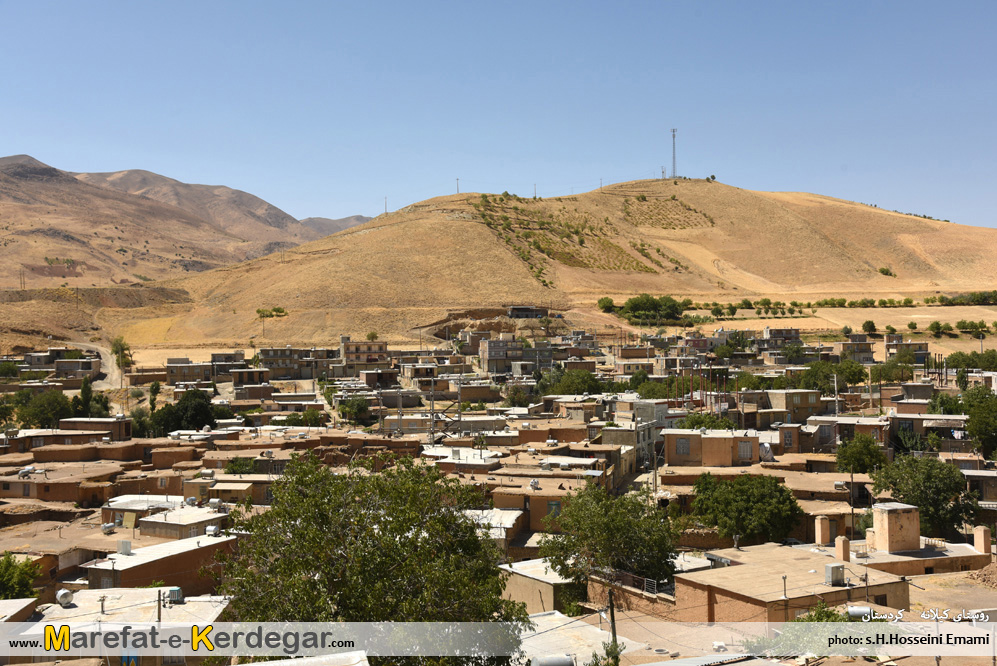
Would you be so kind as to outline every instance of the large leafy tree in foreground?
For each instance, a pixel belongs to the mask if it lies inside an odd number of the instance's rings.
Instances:
[[[235,621],[458,622],[527,621],[524,605],[500,598],[506,580],[498,565],[500,554],[496,545],[463,510],[481,507],[480,491],[443,476],[436,468],[419,465],[408,458],[376,475],[355,464],[344,474],[336,474],[310,453],[293,459],[283,476],[273,484],[272,508],[258,515],[236,515],[234,529],[246,532],[234,555],[223,558],[221,592],[232,596],[229,611]]]

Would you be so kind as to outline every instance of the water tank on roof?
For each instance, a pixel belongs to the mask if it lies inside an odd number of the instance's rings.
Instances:
[[[110,534],[114,532],[116,526],[114,522],[106,523],[101,525],[101,529],[103,534]]]
[[[215,537],[220,536],[220,530],[219,526],[215,525],[211,525],[205,528],[205,532],[206,536],[210,536]]]
[[[70,590],[64,589],[60,589],[56,594],[56,601],[64,608],[68,608],[71,606],[73,599],[73,594]]]
[[[570,655],[565,654],[563,655],[548,655],[531,659],[531,666],[575,666],[574,658]]]

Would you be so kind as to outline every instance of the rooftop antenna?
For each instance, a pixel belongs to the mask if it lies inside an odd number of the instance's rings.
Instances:
[[[677,178],[676,155],[676,140],[677,128],[671,129],[673,143],[672,168],[672,174],[673,178]]]

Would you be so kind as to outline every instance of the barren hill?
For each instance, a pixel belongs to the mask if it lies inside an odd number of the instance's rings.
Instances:
[[[208,220],[238,238],[253,242],[253,249],[249,251],[248,257],[256,256],[318,238],[322,235],[273,205],[247,192],[222,186],[188,184],[144,170],[128,170],[110,173],[82,173],[74,174],[77,179],[90,184],[144,197],[180,208],[200,218]]]
[[[361,215],[356,215],[348,217],[333,219],[318,217],[311,217],[300,220],[301,224],[316,231],[322,236],[327,236],[370,221],[372,218]]]
[[[908,216],[812,194],[752,192],[714,182],[688,180],[628,182],[581,195],[536,200],[507,195],[460,194],[427,200],[284,253],[214,270],[171,283],[190,292],[194,305],[146,311],[144,321],[117,319],[108,311],[106,323],[123,328],[135,344],[176,343],[197,339],[240,341],[263,332],[255,309],[281,305],[291,316],[266,323],[266,340],[309,341],[333,340],[339,333],[362,334],[370,330],[413,338],[418,328],[442,320],[448,311],[524,303],[592,309],[601,295],[620,299],[643,291],[732,301],[763,295],[811,300],[824,296],[914,296],[991,287],[997,278],[997,266],[990,260],[997,245],[997,231]],[[881,274],[879,268],[890,268],[896,277]]]
[[[217,226],[178,208],[147,199],[83,183],[71,175],[26,156],[0,158],[0,245],[11,260],[0,262],[0,285],[7,287],[40,287],[110,285],[159,278],[220,266],[238,260],[240,255],[231,249],[245,242]]]

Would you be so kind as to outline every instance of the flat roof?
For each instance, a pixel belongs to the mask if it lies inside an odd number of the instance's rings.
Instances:
[[[109,499],[104,508],[121,511],[142,511],[154,509],[172,509],[182,504],[185,498],[181,495],[141,495],[132,494],[128,495],[122,495]]]
[[[74,625],[100,621],[128,623],[157,621],[159,612],[163,623],[214,622],[229,603],[224,596],[210,596],[186,597],[183,604],[168,604],[164,606],[158,603],[159,595],[168,596],[170,587],[155,588],[116,588],[75,591],[73,601],[67,609],[55,603],[38,608],[42,616],[34,628],[29,628],[30,633],[41,632],[44,625],[71,619]],[[102,598],[104,610],[101,614]]]
[[[730,566],[702,571],[676,574],[676,581],[687,581],[737,593],[766,603],[782,599],[784,592],[783,575],[787,577],[785,584],[786,596],[790,598],[809,597],[834,590],[847,589],[842,586],[830,586],[825,584],[825,565],[836,562],[825,549],[815,552],[805,549],[767,543],[738,549],[723,549],[710,552],[712,559],[721,558],[737,563]],[[899,582],[901,577],[869,568],[868,573],[870,586]],[[859,587],[858,576],[850,575],[845,574],[854,581],[853,588]]]
[[[156,523],[184,525],[194,524],[219,518],[224,518],[226,514],[221,514],[209,507],[191,507],[182,505],[181,507],[176,509],[165,511],[141,518],[139,521],[140,528],[147,523],[151,524]]]
[[[563,577],[556,573],[550,566],[547,558],[541,558],[539,559],[528,560],[500,565],[501,569],[536,580],[554,585],[561,584],[570,583],[571,580]]]
[[[159,544],[135,549],[128,555],[117,553],[109,553],[107,557],[93,562],[80,565],[82,568],[104,570],[124,570],[156,562],[177,555],[215,546],[219,544],[233,541],[238,537],[232,536],[204,536],[169,541]]]

